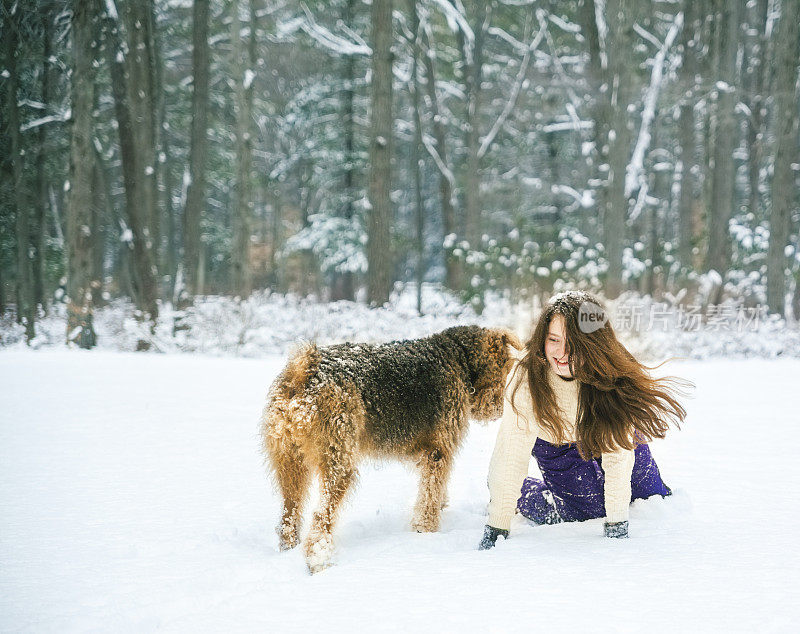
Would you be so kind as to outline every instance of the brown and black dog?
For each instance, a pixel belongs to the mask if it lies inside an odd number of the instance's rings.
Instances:
[[[411,526],[419,532],[438,531],[448,478],[457,451],[466,434],[469,419],[491,420],[501,416],[505,380],[513,362],[508,345],[521,349],[520,340],[508,330],[467,326],[451,328],[426,338],[377,345],[345,344],[320,347],[307,343],[295,352],[271,387],[262,420],[263,447],[283,498],[283,514],[278,529],[281,550],[296,547],[303,505],[314,473],[319,476],[321,488],[320,501],[304,545],[304,555],[312,574],[329,566],[333,555],[332,532],[338,508],[356,478],[358,462],[364,457],[391,458],[414,461],[420,470],[420,486]]]

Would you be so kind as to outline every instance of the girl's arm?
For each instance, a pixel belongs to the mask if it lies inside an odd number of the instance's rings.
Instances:
[[[618,449],[615,451],[602,454],[602,466],[605,473],[605,488],[604,493],[606,514],[605,535],[609,537],[627,537],[627,526],[631,496],[631,478],[635,457],[634,450]]]
[[[502,418],[496,442],[490,463],[488,480],[490,496],[488,525],[496,529],[508,530],[516,509],[516,504],[520,494],[522,483],[527,473],[532,449],[538,434],[538,428],[533,415],[532,407],[528,407],[527,391],[523,384],[517,392],[515,401],[524,418],[519,417],[511,403],[510,398],[511,388],[507,385]]]

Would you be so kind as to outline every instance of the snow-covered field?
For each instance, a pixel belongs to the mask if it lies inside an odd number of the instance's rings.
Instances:
[[[635,503],[631,512],[631,540],[604,540],[601,520],[542,528],[516,522],[510,539],[488,553],[475,550],[485,522],[487,468],[497,424],[473,427],[456,467],[440,534],[413,534],[408,525],[416,487],[415,476],[399,464],[365,465],[359,485],[342,514],[337,535],[338,565],[311,578],[298,551],[278,553],[275,532],[279,501],[264,472],[258,449],[258,418],[268,384],[284,362],[281,356],[247,359],[52,349],[35,352],[13,349],[0,354],[0,631],[215,631],[281,632],[320,631],[604,631],[795,631],[800,614],[800,559],[798,548],[800,472],[796,462],[800,431],[797,390],[800,360],[716,360],[673,363],[668,371],[695,380],[697,387],[685,428],[652,446],[664,478],[675,491],[674,497]]]

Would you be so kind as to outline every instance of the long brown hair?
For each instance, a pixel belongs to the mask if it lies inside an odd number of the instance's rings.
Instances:
[[[663,438],[671,422],[679,427],[687,413],[676,397],[685,395],[687,389],[694,386],[691,382],[675,377],[653,378],[648,371],[658,368],[643,365],[618,341],[606,312],[599,300],[584,291],[570,291],[553,297],[538,319],[533,334],[525,346],[526,352],[517,369],[522,369],[512,392],[512,405],[518,388],[526,377],[530,388],[534,413],[540,426],[559,444],[566,442],[566,424],[548,379],[549,362],[545,356],[544,349],[550,323],[556,314],[562,315],[565,322],[566,345],[572,374],[580,383],[576,427],[577,447],[584,460],[621,447],[630,450],[655,438]]]

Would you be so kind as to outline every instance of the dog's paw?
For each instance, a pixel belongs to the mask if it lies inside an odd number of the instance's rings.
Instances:
[[[315,574],[329,567],[333,564],[333,556],[334,552],[332,538],[328,535],[322,535],[314,539],[309,539],[305,546],[305,557],[308,569],[311,574]]]
[[[299,540],[297,530],[283,523],[276,528],[276,532],[279,538],[279,548],[281,552],[293,549],[299,544]]]
[[[279,551],[284,552],[290,550],[294,548],[298,545],[299,541],[295,538],[291,539],[285,539],[281,537],[279,540]]]

